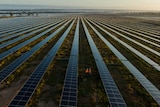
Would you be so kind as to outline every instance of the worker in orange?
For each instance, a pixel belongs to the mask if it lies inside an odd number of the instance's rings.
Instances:
[[[85,71],[85,73],[88,73],[89,72],[88,67]]]
[[[88,71],[89,74],[91,74],[91,68],[89,68]]]

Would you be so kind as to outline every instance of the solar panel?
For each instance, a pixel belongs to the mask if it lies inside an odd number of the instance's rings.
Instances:
[[[0,44],[0,48],[2,48],[9,45],[10,44],[22,39],[27,37],[30,36],[25,33],[32,32],[28,34],[32,35],[31,34],[31,33],[34,34],[33,32],[36,32],[34,30],[38,29],[40,32],[40,29],[44,29],[41,27],[47,28],[47,26],[53,24],[53,22],[56,22],[54,21],[52,22],[49,22],[41,24],[36,24],[34,27],[33,24],[30,28],[30,29],[22,31],[19,33],[13,34],[9,36],[5,37],[1,39],[0,38],[0,42],[13,38],[14,38],[20,35],[25,34],[24,36],[21,36],[15,39],[9,40],[11,41],[6,42],[1,45]],[[6,46],[3,46],[4,45]]]
[[[25,26],[26,27],[23,27],[19,30],[18,30],[4,34],[0,36],[0,37],[4,37],[0,40],[0,42],[8,39],[7,38],[9,39],[10,38],[13,36],[14,37],[13,35],[19,34],[20,33],[21,35],[21,32],[25,32],[25,31],[32,30],[31,27],[32,29],[35,25],[35,27],[41,25],[41,23],[39,22],[35,22],[37,23],[33,22],[33,24]],[[6,35],[7,37],[5,37]],[[24,33],[22,33],[22,34],[23,34]],[[9,35],[10,36],[8,36],[8,35]]]
[[[53,25],[48,25],[50,26],[46,26],[51,28],[35,36],[30,39],[27,40],[22,43],[21,43],[10,49],[0,54],[0,60],[1,60],[6,57],[13,53],[19,49],[30,43],[43,36],[47,33],[54,29],[58,26],[58,25],[63,24],[61,23],[55,26],[54,25],[58,23],[60,22],[58,22],[54,23]],[[52,28],[51,26],[52,26],[53,27]]]
[[[159,34],[158,35],[156,31],[152,32],[150,32],[148,28],[147,31],[145,28],[145,31],[140,29],[137,30],[133,28],[124,26],[125,25],[121,26],[123,25],[118,25],[119,27],[127,29],[130,31],[131,31],[139,35],[152,39],[158,40],[159,39],[155,39],[158,38],[160,38],[160,36],[158,36]],[[152,37],[156,37],[154,38]],[[155,32],[156,32],[156,33],[155,34]],[[159,41],[160,41],[160,40],[159,40]]]
[[[124,27],[124,23],[123,26],[121,22],[121,24],[113,23],[113,22],[109,24],[107,22],[107,24],[104,22],[102,22],[98,21],[99,22],[102,24],[112,27],[110,26],[113,26],[120,30],[121,28],[123,32],[126,32],[127,30],[127,33],[130,33],[128,34],[133,33],[137,35],[138,35],[151,39],[155,41],[160,42],[160,40],[156,38],[160,38],[160,36],[156,35],[158,34],[151,34],[156,32],[155,31],[151,33],[152,32],[147,32],[150,30],[148,29],[144,31],[143,31],[139,28],[137,29],[139,30],[137,30],[133,28],[131,27],[133,26],[129,27],[131,25],[127,26],[126,27],[126,23]],[[156,45],[158,44],[152,42],[151,44],[152,44],[159,47],[159,45]],[[97,23],[97,20],[93,19],[96,21]],[[131,34],[132,36],[134,35],[132,34]],[[138,38],[140,37],[138,36],[137,36]]]
[[[66,26],[64,25],[66,25],[71,21],[69,21],[66,23],[57,30],[47,37],[42,41],[40,42],[32,48],[31,47],[30,51],[28,51],[22,55],[17,59],[9,65],[2,70],[0,72],[0,82],[2,82],[4,80],[13,72],[21,65],[28,59],[30,59],[28,58],[32,56],[30,55],[32,55],[37,51],[44,45],[52,38],[60,31]],[[55,28],[61,24],[63,23],[63,22],[59,24],[53,27],[55,27]]]
[[[134,40],[133,39],[126,36],[120,33],[119,32],[108,27],[106,27],[106,28],[115,33],[122,37],[123,37],[132,42],[136,44],[149,51],[153,53],[158,56],[160,56],[160,53],[159,52],[152,49]],[[126,32],[125,31],[125,33],[126,33]],[[127,34],[128,34],[128,33],[127,32]],[[130,35],[130,34],[129,33],[129,35]]]
[[[101,27],[96,24],[95,25],[107,34],[115,40],[119,42],[119,43],[123,45],[127,48],[138,56],[151,65],[152,65],[152,68],[153,66],[156,70],[160,71],[160,67],[159,64],[158,64],[143,54],[137,50],[126,43],[114,36],[110,33],[105,30]],[[100,25],[106,28],[106,26],[105,26],[100,23],[99,22]]]
[[[18,32],[22,29],[28,26],[36,24],[37,22],[41,22],[43,23],[44,21],[48,21],[49,23],[49,19],[51,21],[54,19],[52,18],[26,18],[22,17],[24,18],[16,18],[8,19],[4,20],[6,19],[0,20],[4,22],[2,23],[0,23],[0,35],[1,35],[0,37],[4,35],[16,33],[18,30]],[[57,19],[59,19],[58,17]]]
[[[90,35],[86,26],[82,18],[82,23],[87,37],[90,47],[96,63],[100,76],[101,79],[106,93],[109,100],[110,106],[115,107],[125,107],[127,106],[120,92],[119,91],[119,90],[112,77],[105,63],[102,58],[102,57],[99,52],[93,40]]]
[[[89,24],[91,27],[100,38],[111,50],[120,60],[126,67],[134,76],[140,83],[148,92],[155,100],[160,106],[160,92],[147,78],[129,61],[116,49],[113,45],[98,32],[91,24]],[[100,27],[94,23],[90,20],[91,22],[102,30],[103,28]],[[110,84],[109,86],[107,82],[106,86],[109,87],[110,87]],[[113,95],[108,95],[111,96]]]
[[[34,20],[33,19],[31,24],[30,21],[28,21],[23,24],[19,24],[20,26],[13,27],[11,30],[6,30],[8,29],[3,30],[3,32],[0,32],[1,33],[2,33],[0,37],[1,37],[13,34],[24,30],[32,26],[38,22],[40,21]],[[4,28],[9,28],[7,27],[6,27]],[[24,20],[23,19],[23,21],[24,21]],[[5,34],[4,35],[4,33],[5,33]]]
[[[139,39],[143,41],[158,47],[160,47],[160,45],[157,44],[153,42],[143,38],[139,36],[137,36],[140,35],[148,38],[148,36],[147,35],[143,35],[134,31],[132,31],[128,29],[120,27],[116,25],[110,25],[105,23],[105,25],[106,25],[120,31],[127,34],[131,36]],[[135,35],[135,34],[139,34],[137,35]],[[154,39],[155,39],[155,38],[154,37]],[[133,34],[133,33],[134,33],[134,34]]]
[[[78,21],[77,23],[75,32],[74,37],[72,48],[70,56],[68,65],[65,78],[64,83],[64,85],[61,97],[60,106],[61,107],[77,107],[77,95],[78,75],[77,76],[78,72],[78,58],[79,42],[79,19],[78,17]]]
[[[25,106],[28,102],[30,98],[34,92],[35,90],[42,78],[45,73],[45,72],[47,69],[47,68],[54,58],[59,49],[63,42],[66,37],[71,29],[71,26],[72,28],[74,21],[75,23],[75,19],[70,25],[63,35],[62,36],[54,46],[48,53],[45,58],[44,58],[36,69],[29,78],[24,85],[20,90],[16,96],[14,98],[9,105],[9,107],[16,106]],[[34,82],[33,87],[27,87],[33,84],[30,82]],[[35,78],[38,81],[34,81]],[[54,51],[55,53],[52,52]]]

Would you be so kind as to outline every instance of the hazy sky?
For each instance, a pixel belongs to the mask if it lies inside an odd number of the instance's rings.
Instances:
[[[0,4],[25,4],[42,5],[47,5],[60,6],[64,6],[81,7],[95,8],[106,9],[111,8],[111,9],[115,8],[116,9],[126,9],[143,10],[160,10],[160,0],[0,0]]]

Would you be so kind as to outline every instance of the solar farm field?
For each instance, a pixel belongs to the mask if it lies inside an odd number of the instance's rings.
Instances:
[[[126,17],[121,15],[81,14],[77,15],[65,14],[65,15],[42,17],[20,17],[0,19],[0,107],[70,107],[146,107],[160,107],[160,26],[159,20],[147,20],[147,18]]]

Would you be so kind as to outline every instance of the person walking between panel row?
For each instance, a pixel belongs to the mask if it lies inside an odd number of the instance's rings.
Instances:
[[[91,74],[91,68],[87,68],[85,71],[86,74]]]

